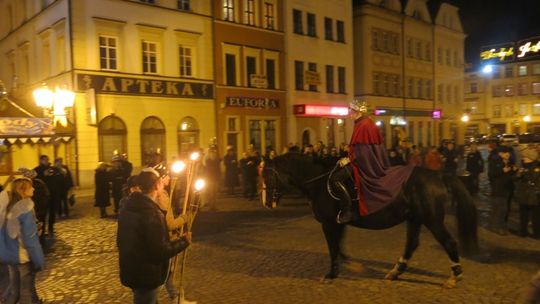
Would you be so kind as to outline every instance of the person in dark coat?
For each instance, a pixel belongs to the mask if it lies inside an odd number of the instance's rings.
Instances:
[[[112,167],[109,173],[111,184],[112,196],[114,204],[114,213],[118,215],[120,201],[122,198],[122,190],[129,176],[124,175],[128,172],[123,167],[120,157],[114,156],[112,162]]]
[[[44,229],[47,217],[47,213],[49,208],[50,194],[48,189],[45,183],[41,179],[37,178],[37,174],[35,170],[25,168],[21,168],[18,170],[23,176],[32,180],[32,184],[34,191],[32,198],[34,203],[34,207],[36,218],[38,222],[38,234],[40,242],[43,246],[44,243]]]
[[[37,177],[45,183],[48,189],[50,196],[48,207],[47,230],[49,235],[54,235],[54,227],[56,220],[56,215],[60,207],[62,183],[63,178],[61,172],[58,168],[51,166],[49,159],[47,155],[41,155],[39,159],[39,165],[33,169],[37,172]]]
[[[443,165],[443,175],[448,176],[454,176],[457,174],[458,162],[459,155],[457,149],[456,151],[454,143],[450,142],[446,143],[446,147],[442,149]]]
[[[101,218],[105,218],[109,215],[107,215],[106,207],[110,206],[110,177],[108,168],[108,164],[104,163],[100,163],[98,167],[95,171],[95,202],[94,206],[100,208],[100,214]]]
[[[507,201],[511,198],[514,186],[513,183],[513,179],[517,169],[514,164],[510,160],[510,152],[508,149],[501,147],[498,153],[498,157],[492,157],[488,163],[490,176],[490,181],[492,200],[492,205],[491,224],[493,229],[499,234],[503,235],[507,234],[507,229],[505,219],[508,209]]]
[[[540,239],[540,168],[538,161],[532,161],[528,158],[524,158],[523,167],[518,173],[515,183],[514,200],[519,204],[520,222],[519,236],[524,237],[529,236],[528,226],[531,221],[532,223],[533,232],[531,236],[536,239]]]
[[[70,171],[68,167],[63,164],[63,158],[56,158],[54,166],[57,168],[60,173],[59,182],[59,204],[58,215],[61,216],[66,215],[64,216],[69,216],[69,200],[68,196],[71,189],[74,185],[73,179]]]
[[[123,285],[132,289],[134,297],[134,303],[157,303],[157,297],[160,286],[164,284],[168,273],[169,259],[187,248],[191,242],[191,233],[185,234],[175,241],[170,241],[164,213],[159,208],[157,203],[158,195],[164,188],[158,172],[150,168],[146,168],[138,177],[138,182],[141,192],[135,192],[131,194],[119,214],[117,236],[117,244],[119,252],[120,278]]]
[[[245,175],[246,181],[245,181],[247,188],[247,200],[253,200],[257,197],[258,167],[260,163],[260,159],[259,155],[257,151],[253,151],[248,155],[245,169],[246,171],[246,177]]]
[[[208,154],[204,157],[203,164],[204,175],[206,180],[206,185],[204,190],[206,195],[205,205],[207,205],[209,209],[214,210],[216,207],[217,196],[219,191],[219,187],[221,182],[221,173],[220,164],[221,160],[216,149],[212,147],[208,150]]]
[[[243,197],[247,199],[248,197],[249,189],[249,185],[247,181],[248,177],[248,165],[247,165],[249,160],[248,153],[243,151],[242,156],[242,157],[239,161],[239,168],[241,175],[241,184],[243,192]]]
[[[235,191],[235,187],[239,187],[238,168],[237,156],[232,147],[228,147],[227,152],[223,160],[225,168],[225,173],[224,182],[225,186],[228,190],[228,195],[233,195]]]
[[[467,155],[466,165],[466,169],[470,174],[471,183],[472,187],[472,191],[471,194],[477,194],[479,189],[479,176],[484,170],[484,161],[480,153],[476,144],[472,143],[470,146],[470,151]]]

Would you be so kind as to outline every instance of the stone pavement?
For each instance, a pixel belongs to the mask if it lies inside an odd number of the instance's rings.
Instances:
[[[441,284],[449,274],[449,261],[442,249],[425,228],[421,236],[421,244],[410,264],[410,271],[394,282],[384,281],[383,277],[400,255],[404,246],[405,226],[401,225],[388,230],[376,231],[349,229],[346,241],[346,250],[354,262],[343,270],[340,278],[331,283],[322,283],[318,280],[329,270],[329,260],[323,235],[319,225],[313,219],[306,201],[300,198],[286,198],[279,208],[271,211],[261,208],[257,202],[249,202],[239,198],[220,198],[216,212],[203,211],[198,215],[194,228],[194,244],[189,251],[185,279],[186,297],[202,303],[438,303],[517,303],[520,294],[530,278],[540,267],[540,242],[529,238],[520,238],[513,235],[500,236],[484,229],[479,230],[483,255],[477,260],[463,259],[464,279],[455,290],[442,289]],[[131,291],[119,283],[117,252],[115,245],[116,223],[114,219],[100,219],[96,208],[92,207],[91,197],[79,197],[70,218],[57,223],[57,234],[47,250],[47,268],[37,276],[38,293],[48,303],[132,303]],[[160,303],[170,303],[164,291],[160,291]],[[454,233],[453,216],[448,216],[448,221]]]

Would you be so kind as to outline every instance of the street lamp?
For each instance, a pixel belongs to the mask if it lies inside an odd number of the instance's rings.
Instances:
[[[523,117],[523,121],[526,122],[530,122],[531,121],[531,117],[528,115],[527,115]]]
[[[52,117],[54,127],[58,123],[65,127],[67,125],[66,108],[73,107],[75,98],[75,93],[69,90],[62,88],[57,87],[54,91],[50,90],[45,84],[43,86],[33,91],[33,96],[37,106],[43,109],[45,116]]]
[[[482,72],[485,74],[491,74],[493,71],[493,66],[491,65],[487,65],[482,68]]]
[[[470,121],[468,120],[470,119],[468,114],[466,113],[461,117],[461,121],[466,123],[466,122]]]

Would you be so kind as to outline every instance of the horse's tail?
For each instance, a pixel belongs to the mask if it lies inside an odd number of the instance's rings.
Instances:
[[[458,238],[464,255],[471,255],[478,251],[478,241],[477,232],[478,220],[476,207],[470,194],[463,183],[456,176],[450,177],[445,177],[445,181],[452,195],[453,200],[457,201],[456,214],[458,225]]]

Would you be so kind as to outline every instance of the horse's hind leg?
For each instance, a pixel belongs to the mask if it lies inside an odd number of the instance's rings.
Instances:
[[[407,221],[407,237],[405,249],[403,254],[398,261],[390,271],[386,274],[385,279],[390,280],[395,280],[406,270],[408,261],[412,256],[414,252],[417,248],[419,244],[419,236],[421,228],[421,224],[413,221]]]
[[[330,256],[331,262],[330,272],[325,275],[324,279],[333,279],[338,277],[339,271],[339,261],[338,259],[341,253],[341,241],[343,236],[344,230],[344,226],[336,223],[326,222],[322,224],[323,230],[327,244]]]
[[[447,229],[442,222],[434,224],[426,225],[440,244],[443,246],[452,263],[451,266],[451,276],[443,285],[448,288],[454,288],[458,281],[462,280],[462,270],[459,256],[457,243],[453,237],[450,234]]]

